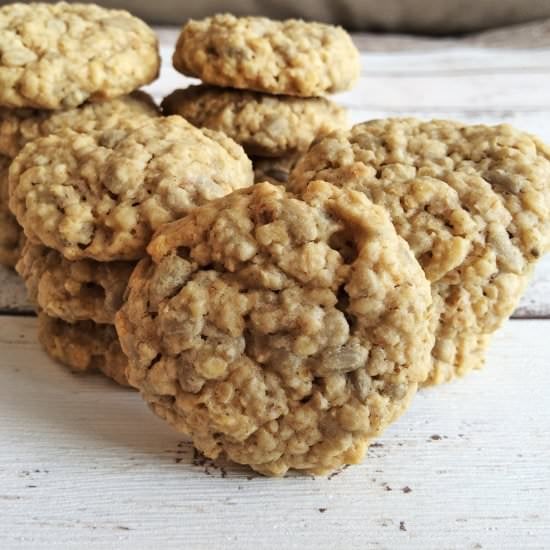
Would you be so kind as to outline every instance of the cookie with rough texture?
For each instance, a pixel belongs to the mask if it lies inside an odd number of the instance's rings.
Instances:
[[[8,170],[10,160],[2,155],[13,158],[18,154],[25,144],[33,140],[68,128],[85,133],[97,133],[100,137],[101,144],[105,146],[113,145],[131,130],[147,123],[151,118],[159,116],[159,112],[151,98],[143,92],[135,92],[131,95],[99,103],[86,104],[78,108],[62,111],[45,111],[30,109],[12,109],[0,108],[0,263],[9,267],[14,267],[18,259],[24,240],[24,233],[8,206],[9,199]]]
[[[102,143],[101,134],[79,134],[69,130],[36,140],[26,145],[12,163],[10,170],[10,207],[30,240],[56,249],[70,260],[89,258],[100,261],[133,260],[142,256],[154,230],[162,224],[184,216],[194,207],[253,183],[252,165],[243,149],[227,136],[207,129],[197,129],[179,116],[154,119],[123,137],[114,145]]]
[[[127,359],[121,349],[116,332],[113,326],[96,324],[91,321],[83,321],[72,324],[38,312],[38,338],[48,355],[77,372],[94,371],[99,371],[119,384],[125,386],[129,385],[126,375]]]
[[[340,27],[297,20],[276,21],[261,17],[237,17],[227,14],[220,14],[201,20],[191,20],[182,29],[173,56],[173,64],[176,69],[186,75],[200,78],[203,82],[220,86],[260,91],[270,93],[306,97],[312,97],[349,89],[359,77],[360,68],[359,53],[348,34]]]
[[[70,322],[89,320],[104,324],[114,323],[115,314],[122,304],[124,295],[130,275],[135,265],[133,262],[97,262],[89,259],[74,261],[65,260],[60,253],[52,249],[27,242],[15,267],[25,282],[29,297],[45,314]]]
[[[434,361],[430,382],[440,382],[480,367],[489,337],[513,311],[527,283],[533,264],[547,248],[550,225],[550,150],[537,140],[508,126],[470,126],[448,121],[423,122],[412,119],[386,119],[357,125],[349,132],[332,134],[313,146],[299,162],[290,177],[289,188],[298,193],[306,189],[309,181],[322,178],[346,189],[360,190],[375,203],[384,206],[390,213],[398,233],[407,240],[432,284],[436,325],[436,343],[432,352]]]
[[[343,108],[324,98],[304,98],[275,96],[247,91],[199,85],[177,90],[165,98],[161,104],[165,115],[180,115],[197,127],[206,127],[227,134],[243,147],[249,155],[275,157],[305,151],[316,137],[347,126],[347,115]]]
[[[8,171],[10,163],[10,159],[0,155],[0,264],[8,267],[13,268],[17,262],[24,239],[23,233],[15,218],[8,208]]]
[[[275,158],[269,157],[256,157],[252,158],[255,183],[266,181],[275,185],[286,185],[291,171],[299,160],[301,154],[289,154],[284,156]]]
[[[159,116],[159,112],[152,99],[146,93],[138,91],[126,96],[97,103],[87,103],[79,107],[62,111],[48,111],[33,109],[12,109],[0,108],[0,154],[13,158],[19,153],[27,142],[56,133],[65,129],[70,129],[82,133],[89,133],[102,132],[103,143],[108,146],[109,142],[115,143],[129,128],[136,128],[148,122],[148,119]]]
[[[106,9],[92,4],[75,4],[18,3],[0,6],[0,105],[11,108],[28,107],[47,109],[65,109],[77,106],[88,100],[99,101],[124,95],[152,81],[157,77],[160,65],[157,39],[152,29],[143,22],[126,11]]]
[[[115,319],[122,347],[129,358],[128,376],[157,414],[193,439],[194,445],[209,458],[225,455],[266,475],[283,475],[290,467],[319,474],[362,459],[369,441],[404,410],[417,386],[428,373],[433,336],[429,329],[430,286],[409,247],[398,237],[386,212],[361,194],[339,189],[324,182],[313,182],[300,201],[281,186],[262,183],[197,208],[186,217],[160,228],[147,248],[151,256],[140,261],[130,280],[127,301]]]

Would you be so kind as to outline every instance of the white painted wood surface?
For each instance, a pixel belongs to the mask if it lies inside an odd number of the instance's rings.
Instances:
[[[366,461],[329,478],[293,477],[277,480],[258,477],[242,467],[218,466],[194,458],[192,447],[147,411],[137,393],[121,389],[100,376],[75,376],[50,361],[34,341],[34,318],[3,317],[0,324],[0,548],[121,548],[353,549],[395,548],[432,549],[547,549],[550,545],[550,436],[548,320],[518,320],[509,322],[496,338],[485,369],[453,384],[419,392],[410,411],[384,434],[370,450]]]
[[[550,549],[550,411],[548,393],[550,383],[550,257],[541,263],[534,281],[516,314],[526,317],[549,317],[545,320],[512,320],[496,335],[486,369],[452,384],[420,392],[408,413],[386,432],[370,450],[367,460],[330,478],[289,477],[279,481],[257,477],[245,468],[214,464],[194,456],[191,446],[147,411],[137,393],[121,389],[99,376],[74,376],[47,358],[35,340],[35,318],[0,316],[0,549],[39,548],[199,548],[399,549]],[[392,115],[452,117],[470,122],[508,122],[550,140],[550,25],[544,25],[541,32],[512,33],[524,49],[504,50],[477,47],[492,41],[481,39],[431,41],[400,37],[364,38],[363,75],[357,90],[336,98],[349,107],[353,121]],[[170,68],[169,58],[175,32],[162,32],[164,65],[161,79],[149,88],[157,100],[188,81]],[[0,270],[0,311],[29,312],[21,287],[13,274]],[[495,44],[507,43],[501,31],[492,35]]]

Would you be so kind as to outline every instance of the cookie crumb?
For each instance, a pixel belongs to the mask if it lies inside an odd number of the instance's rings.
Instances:
[[[407,531],[405,524],[405,522],[404,521],[400,521],[399,526],[400,531]]]
[[[430,435],[430,439],[435,441],[440,440],[443,438],[439,435],[435,434],[431,436]]]
[[[328,509],[324,508],[320,508],[317,510],[321,513],[323,513]]]
[[[402,492],[406,494],[410,493],[411,491],[412,493],[412,489],[408,486],[406,486],[402,488]]]

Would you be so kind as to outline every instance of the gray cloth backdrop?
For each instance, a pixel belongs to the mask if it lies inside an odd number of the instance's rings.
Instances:
[[[100,5],[124,8],[152,23],[179,25],[190,17],[199,18],[219,12],[231,12],[237,14],[261,14],[276,18],[298,17],[340,24],[352,30],[372,30],[437,34],[446,34],[473,31],[524,22],[550,16],[550,0],[317,0],[167,0],[97,0]],[[0,0],[0,4],[10,3]]]
[[[107,6],[124,8],[151,22],[178,25],[190,17],[199,18],[219,12],[230,12],[242,15],[261,14],[276,18],[299,17],[340,24],[352,30],[373,30],[401,32],[414,32],[432,34],[444,34],[474,31],[529,21],[550,16],[550,0],[316,0],[148,0],[100,0],[96,3]],[[10,3],[0,0],[4,4]]]

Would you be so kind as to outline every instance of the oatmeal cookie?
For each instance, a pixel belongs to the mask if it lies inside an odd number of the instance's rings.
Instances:
[[[153,30],[142,21],[125,11],[107,9],[91,4],[75,4],[17,3],[0,6],[0,105],[11,108],[26,107],[45,109],[65,109],[77,106],[88,100],[92,101],[103,100],[124,95],[154,80],[158,74],[160,63],[157,40]]]
[[[301,154],[289,154],[284,156],[275,158],[269,157],[253,157],[252,161],[254,172],[254,179],[256,183],[266,181],[276,185],[287,185],[289,174],[300,158]]]
[[[223,455],[267,475],[283,475],[290,467],[319,474],[362,459],[369,441],[401,412],[429,370],[433,334],[429,331],[430,286],[409,247],[398,237],[386,212],[359,193],[340,189],[320,181],[311,183],[300,201],[282,187],[263,182],[197,208],[186,217],[160,228],[147,248],[151,256],[140,261],[130,280],[127,302],[116,316],[116,328],[129,361],[128,376],[157,414],[181,431],[190,435],[196,447],[211,459]]]
[[[307,150],[312,141],[318,136],[347,126],[347,115],[343,108],[324,98],[304,98],[275,96],[253,92],[200,85],[177,90],[165,98],[161,104],[165,115],[180,115],[197,127],[206,127],[227,134],[243,147],[249,155],[275,157]]]
[[[67,129],[82,133],[89,133],[102,132],[102,145],[115,144],[128,129],[136,128],[147,123],[149,118],[157,117],[159,113],[152,99],[146,93],[138,91],[126,96],[98,103],[87,103],[79,107],[62,111],[48,111],[33,109],[12,109],[0,108],[0,154],[14,158],[28,142]]]
[[[197,77],[206,83],[221,86],[303,97],[312,97],[349,89],[359,77],[360,68],[359,53],[348,34],[340,27],[297,20],[276,21],[261,17],[237,17],[227,14],[221,14],[201,20],[191,20],[182,28],[173,57],[174,68],[186,75]]]
[[[88,258],[100,261],[133,260],[142,257],[153,232],[160,225],[183,216],[196,206],[253,183],[252,165],[243,149],[227,136],[207,129],[197,129],[179,116],[151,119],[149,123],[130,132],[112,147],[102,143],[101,134],[81,134],[68,130],[28,143],[10,166],[10,207],[30,240],[56,249],[71,261]]]
[[[0,264],[8,267],[13,268],[17,262],[24,239],[23,233],[15,218],[8,208],[8,171],[10,162],[9,158],[0,155]]]
[[[70,322],[89,320],[102,324],[113,324],[115,314],[121,306],[129,278],[135,264],[131,262],[98,262],[88,259],[71,262],[65,259],[55,250],[27,242],[24,247],[16,267],[25,282],[29,297],[45,314]]]
[[[72,324],[39,312],[38,317],[38,338],[48,355],[75,371],[81,372],[98,370],[121,385],[128,386],[129,384],[126,375],[127,359],[120,347],[116,332],[113,326],[96,324],[91,321],[82,321]]]
[[[10,160],[2,155],[13,158],[18,154],[25,144],[33,140],[68,128],[85,133],[99,133],[101,146],[113,146],[131,130],[147,123],[152,118],[160,115],[150,96],[142,92],[135,92],[129,96],[99,103],[86,104],[82,107],[63,111],[43,111],[31,109],[19,109],[11,110],[0,107],[0,263],[9,267],[15,267],[24,239],[24,234],[15,217],[9,209],[8,169]]]
[[[362,191],[375,203],[384,206],[390,213],[398,233],[408,241],[432,285],[437,323],[431,382],[440,382],[480,367],[489,337],[513,311],[527,283],[534,262],[548,246],[549,225],[550,151],[535,139],[508,126],[468,126],[448,121],[423,122],[412,119],[388,119],[359,124],[347,133],[334,133],[313,146],[300,161],[290,176],[289,188],[298,193],[305,190],[309,181],[321,178],[342,187]]]

